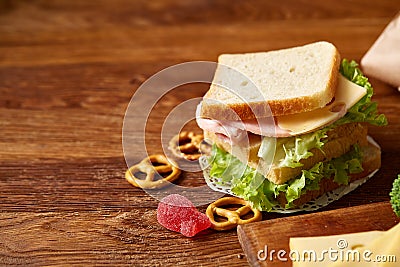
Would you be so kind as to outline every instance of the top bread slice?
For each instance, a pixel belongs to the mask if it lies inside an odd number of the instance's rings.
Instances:
[[[203,99],[201,111],[201,116],[221,120],[244,120],[264,117],[285,115],[299,113],[321,108],[331,101],[335,93],[340,61],[339,52],[333,44],[326,42],[318,42],[307,45],[274,51],[242,54],[224,54],[219,56],[218,64],[213,81]]]

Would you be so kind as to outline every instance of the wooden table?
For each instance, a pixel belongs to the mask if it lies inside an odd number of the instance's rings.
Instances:
[[[227,232],[209,232],[194,238],[186,238],[159,225],[156,220],[157,200],[126,182],[123,176],[126,168],[121,141],[121,131],[125,111],[133,94],[143,81],[164,68],[182,62],[200,60],[216,61],[218,54],[269,50],[325,40],[335,43],[344,57],[359,60],[398,11],[400,2],[392,0],[372,1],[210,1],[66,1],[20,1],[0,0],[0,245],[0,265],[102,265],[171,266],[182,265],[203,266],[242,266],[247,264],[234,230]],[[371,78],[380,111],[386,114],[390,125],[385,128],[370,127],[370,133],[382,146],[382,168],[376,176],[360,188],[325,209],[334,209],[387,200],[392,181],[400,169],[400,118],[398,110],[400,95],[396,89]],[[191,85],[190,90],[165,96],[155,108],[146,131],[147,147],[150,153],[160,153],[159,140],[162,120],[174,106],[185,100],[203,95],[207,86]],[[185,173],[177,184],[196,187],[204,184],[201,173]],[[264,214],[264,220],[281,215]]]

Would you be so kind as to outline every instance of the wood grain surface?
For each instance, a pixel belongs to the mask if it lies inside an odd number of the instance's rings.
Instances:
[[[122,128],[125,111],[133,94],[145,80],[166,67],[179,63],[198,60],[216,61],[218,54],[269,50],[299,45],[319,40],[335,42],[343,57],[359,60],[399,10],[399,0],[369,1],[296,1],[231,1],[227,0],[207,1],[147,1],[143,0],[89,1],[1,0],[0,8],[0,265],[46,266],[93,265],[175,266],[179,265],[208,266],[242,266],[247,264],[235,231],[221,232],[209,231],[194,238],[188,238],[165,229],[158,224],[155,217],[158,201],[139,189],[133,187],[123,179],[126,168],[122,145]],[[396,89],[372,78],[380,111],[386,114],[390,125],[385,128],[370,127],[370,134],[382,147],[382,168],[376,176],[360,188],[324,209],[329,210],[387,200],[392,181],[400,170],[400,118],[398,110],[400,95]],[[146,147],[149,153],[160,153],[160,131],[163,120],[173,108],[184,100],[203,95],[208,87],[200,85],[191,85],[184,89],[166,95],[151,114],[146,132]],[[201,173],[184,173],[177,184],[194,187],[204,185]],[[264,214],[264,220],[283,216],[274,214]]]

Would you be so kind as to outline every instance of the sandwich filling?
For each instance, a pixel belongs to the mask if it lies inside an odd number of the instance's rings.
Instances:
[[[302,170],[299,176],[283,184],[278,185],[265,178],[255,169],[243,163],[235,157],[214,145],[213,150],[210,175],[217,178],[220,178],[223,183],[229,183],[231,186],[231,191],[236,195],[246,200],[251,202],[253,206],[260,210],[270,211],[278,202],[277,198],[282,192],[286,200],[285,208],[289,209],[295,207],[294,202],[309,190],[315,190],[319,189],[320,181],[323,179],[333,177],[334,181],[341,185],[347,185],[349,182],[349,174],[363,172],[362,163],[362,154],[359,145],[354,145],[351,151],[343,155],[328,162],[320,162],[316,164],[309,170]],[[229,168],[232,164],[236,166],[233,170]],[[240,176],[234,170],[239,170]]]
[[[359,173],[363,171],[363,147],[367,146],[366,138],[367,132],[364,122],[379,126],[387,124],[385,116],[377,113],[377,104],[371,101],[373,90],[368,80],[361,72],[354,61],[343,60],[340,67],[340,72],[344,78],[364,89],[363,93],[359,90],[350,102],[337,98],[329,104],[327,111],[335,114],[333,118],[321,120],[304,129],[293,130],[279,124],[279,117],[275,119],[276,123],[271,126],[271,119],[265,118],[260,121],[238,122],[220,122],[209,119],[197,119],[199,126],[205,130],[205,136],[214,141],[212,156],[210,157],[211,171],[210,175],[220,179],[222,183],[230,184],[232,192],[244,199],[249,201],[257,208],[261,210],[271,210],[272,206],[276,204],[278,196],[282,199],[286,208],[293,208],[300,197],[310,191],[319,189],[320,184],[323,179],[332,178],[334,182],[340,185],[345,185],[349,183],[349,174]],[[250,145],[247,155],[239,158],[227,152],[234,147],[240,147],[242,140],[249,135]],[[260,162],[272,156],[272,171],[264,173],[257,167]],[[332,112],[331,107],[339,107]],[[344,105],[335,105],[344,101]],[[271,146],[275,146],[276,150],[271,150]]]

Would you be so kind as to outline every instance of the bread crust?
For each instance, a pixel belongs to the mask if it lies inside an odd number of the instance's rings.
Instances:
[[[337,85],[337,80],[341,58],[338,50],[335,48],[334,58],[331,61],[331,66],[328,81],[325,88],[321,93],[309,96],[303,96],[299,97],[275,100],[269,100],[258,102],[244,103],[233,103],[223,104],[215,100],[219,87],[213,87],[204,95],[201,111],[201,116],[203,117],[221,120],[246,120],[264,117],[286,115],[310,111],[324,106],[331,101],[335,93]]]

